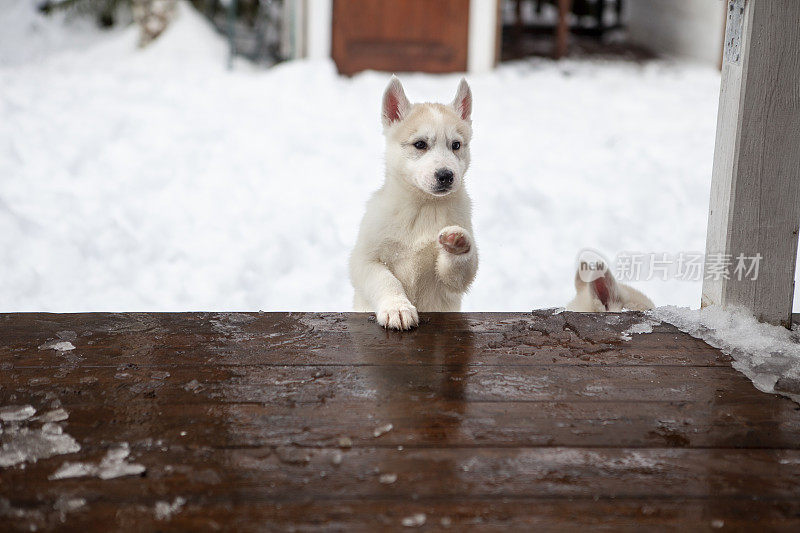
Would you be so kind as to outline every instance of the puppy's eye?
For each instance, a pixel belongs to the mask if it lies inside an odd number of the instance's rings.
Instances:
[[[419,150],[423,150],[427,148],[428,146],[426,142],[421,140],[419,140],[413,144],[414,147]]]
[[[458,141],[454,141],[451,145],[452,150],[454,150],[455,151],[460,149],[461,145],[462,144]]]

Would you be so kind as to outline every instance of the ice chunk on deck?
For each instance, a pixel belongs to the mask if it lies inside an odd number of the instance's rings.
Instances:
[[[11,405],[0,407],[0,420],[5,422],[20,421],[26,420],[33,416],[37,410],[30,405]]]
[[[90,463],[64,463],[61,468],[48,478],[52,480],[81,477],[96,476],[103,480],[132,475],[138,475],[144,472],[146,469],[143,465],[125,462],[130,453],[128,443],[121,443],[120,445],[109,450],[98,466]]]
[[[389,423],[378,427],[374,429],[373,434],[375,438],[379,437],[384,434],[392,430],[393,428],[393,424]]]
[[[416,514],[406,517],[402,519],[402,525],[406,527],[421,527],[426,523],[427,517],[425,513],[416,513]]]
[[[45,423],[39,430],[26,427],[7,426],[3,437],[7,440],[0,447],[0,467],[7,467],[26,462],[36,462],[37,460],[80,451],[81,447],[70,435],[64,433],[61,427],[52,423]]]
[[[75,346],[71,342],[61,340],[63,341],[54,341],[48,342],[40,346],[39,345],[39,349],[51,349],[62,352],[74,350]]]
[[[180,511],[186,501],[183,497],[176,497],[172,504],[165,501],[158,501],[155,506],[155,514],[156,518],[158,521],[171,519],[174,514]]]
[[[657,320],[648,319],[648,320],[640,323],[634,324],[621,333],[621,338],[624,340],[632,340],[634,334],[645,334],[653,332],[653,327],[658,325],[662,323]]]

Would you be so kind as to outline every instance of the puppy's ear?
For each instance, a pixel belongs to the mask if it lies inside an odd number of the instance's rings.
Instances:
[[[621,305],[621,296],[619,286],[609,269],[603,273],[591,281],[585,281],[581,279],[580,272],[576,272],[575,281],[576,291],[580,292],[582,287],[586,286],[592,296],[598,299],[608,311],[612,305],[616,304]]]
[[[384,127],[388,127],[394,122],[402,120],[407,114],[411,106],[404,92],[402,85],[397,77],[393,75],[389,84],[384,92],[382,104],[382,123]]]
[[[618,285],[614,277],[608,269],[602,276],[590,282],[590,290],[595,297],[609,310],[613,303],[621,304],[621,297]]]
[[[463,77],[460,82],[456,95],[451,105],[463,120],[467,121],[471,121],[472,103],[472,95],[470,87]]]

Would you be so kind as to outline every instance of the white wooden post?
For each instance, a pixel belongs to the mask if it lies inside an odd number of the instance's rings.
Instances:
[[[760,320],[789,327],[791,323],[794,277],[800,219],[800,0],[728,0],[728,13],[706,249],[706,268],[701,305],[745,306]],[[757,279],[752,280],[752,274],[741,279],[734,272],[740,254],[746,257],[762,256]],[[713,274],[710,262],[730,260],[730,280]]]
[[[305,8],[307,13],[306,26],[306,57],[313,59],[323,59],[331,57],[332,13],[333,5],[331,0],[306,0]]]
[[[498,43],[498,35],[501,30],[498,18],[499,5],[497,0],[470,0],[469,11],[467,70],[470,74],[482,73],[490,71],[495,67]]]

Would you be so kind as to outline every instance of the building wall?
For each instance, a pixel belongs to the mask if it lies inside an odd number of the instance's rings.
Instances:
[[[721,55],[724,32],[726,1],[722,0],[627,0],[627,17],[628,34],[631,40],[661,55],[683,57],[714,65],[719,65]]]
[[[308,57],[314,59],[331,57],[331,45],[333,0],[284,0],[284,15],[290,23],[284,26],[284,33],[282,42],[285,57],[296,58]],[[499,36],[498,11],[501,0],[470,0],[468,59],[468,71],[472,73],[487,72],[495,66]]]

